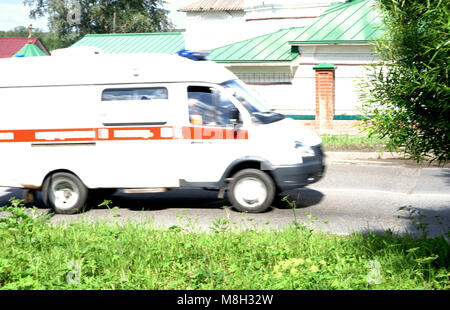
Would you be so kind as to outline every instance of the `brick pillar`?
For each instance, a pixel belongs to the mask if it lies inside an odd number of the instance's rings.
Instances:
[[[333,121],[335,110],[335,66],[327,63],[322,63],[312,68],[316,71],[315,75],[316,81],[316,109],[315,128],[319,130],[329,130],[333,129]]]

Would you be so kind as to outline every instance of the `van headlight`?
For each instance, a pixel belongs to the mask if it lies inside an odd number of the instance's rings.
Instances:
[[[303,157],[308,157],[315,156],[315,153],[313,149],[309,146],[303,144],[302,142],[296,141],[295,143],[295,147],[299,152],[300,150],[300,155]]]

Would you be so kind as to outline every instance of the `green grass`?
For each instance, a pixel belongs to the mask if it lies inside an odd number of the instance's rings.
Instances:
[[[20,203],[12,201],[14,206],[4,207],[0,214],[12,216],[0,218],[0,289],[147,289],[154,290],[195,289],[283,290],[288,289],[324,290],[337,289],[449,289],[449,243],[442,237],[430,239],[425,236],[418,238],[396,236],[388,232],[383,235],[367,234],[353,234],[346,237],[317,232],[295,222],[289,227],[282,230],[233,230],[228,219],[217,219],[211,226],[209,232],[192,231],[192,227],[174,226],[167,230],[157,230],[149,223],[119,225],[115,223],[77,223],[62,225],[50,225],[44,217],[31,213],[23,208]]]
[[[325,151],[350,151],[371,152],[378,151],[386,145],[387,141],[388,140],[376,137],[359,136],[343,135],[321,135]]]

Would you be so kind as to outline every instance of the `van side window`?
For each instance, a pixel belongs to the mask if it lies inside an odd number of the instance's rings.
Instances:
[[[103,91],[102,96],[102,101],[112,101],[133,100],[141,100],[164,99],[168,99],[168,92],[166,88],[162,87],[156,87],[154,88],[148,88],[126,89],[108,89]]]
[[[101,121],[105,126],[121,126],[144,125],[159,125],[167,123],[169,117],[170,103],[168,99],[168,88],[164,87],[149,87],[145,88],[127,88],[105,89],[102,93],[102,99],[99,106],[99,110]]]
[[[217,90],[209,87],[197,86],[188,86],[189,119],[191,124],[196,125],[200,125],[214,127],[232,127],[233,125],[230,119],[230,111],[236,108],[230,100],[224,96]]]

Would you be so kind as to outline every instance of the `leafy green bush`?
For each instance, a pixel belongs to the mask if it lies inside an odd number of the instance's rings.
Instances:
[[[449,82],[450,36],[450,26],[449,22],[450,2],[438,0],[377,0],[377,6],[382,10],[385,33],[384,37],[376,42],[375,49],[380,61],[371,68],[367,81],[362,83],[363,101],[362,113],[365,117],[363,121],[366,133],[388,138],[387,149],[394,150],[404,146],[404,152],[418,161],[426,160],[444,162],[448,161],[450,152],[450,91]]]

